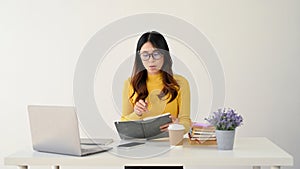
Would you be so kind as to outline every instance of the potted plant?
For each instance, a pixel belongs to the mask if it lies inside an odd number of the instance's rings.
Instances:
[[[237,114],[235,110],[230,108],[223,108],[219,109],[207,118],[204,119],[207,121],[216,128],[216,134],[218,149],[221,150],[232,150],[233,148],[234,141],[236,128],[242,125],[243,120],[242,116]]]

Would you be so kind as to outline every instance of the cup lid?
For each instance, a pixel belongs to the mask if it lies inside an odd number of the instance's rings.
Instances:
[[[179,124],[170,124],[168,128],[168,130],[184,130],[185,129],[183,125]]]

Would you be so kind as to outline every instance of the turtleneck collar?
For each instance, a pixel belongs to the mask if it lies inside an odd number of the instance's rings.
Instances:
[[[161,81],[162,79],[162,73],[159,73],[155,74],[148,74],[147,77],[147,81],[152,81],[150,82],[155,81]]]

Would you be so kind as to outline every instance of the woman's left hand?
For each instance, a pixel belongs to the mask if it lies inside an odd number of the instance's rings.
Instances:
[[[168,123],[164,125],[160,126],[160,130],[163,132],[168,130],[169,125],[174,123],[178,123],[178,118],[171,116],[169,117],[173,120],[172,121],[171,123]]]

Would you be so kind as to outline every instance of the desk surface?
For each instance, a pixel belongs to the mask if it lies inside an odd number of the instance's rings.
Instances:
[[[93,165],[104,166],[116,166],[133,165],[137,164],[142,165],[157,164],[162,165],[175,164],[187,166],[293,166],[293,157],[266,138],[236,138],[234,149],[233,151],[219,151],[216,146],[197,146],[189,145],[186,143],[181,147],[170,148],[169,144],[165,141],[151,142],[147,142],[144,146],[140,146],[130,150],[119,150],[115,148],[109,152],[101,153],[84,157],[74,157],[72,156],[35,152],[31,150],[20,151],[5,158],[4,161],[5,165],[25,165],[29,166],[38,165],[47,165],[51,166],[56,165],[89,166]],[[161,152],[154,155],[154,151]],[[136,157],[140,153],[142,157]]]

